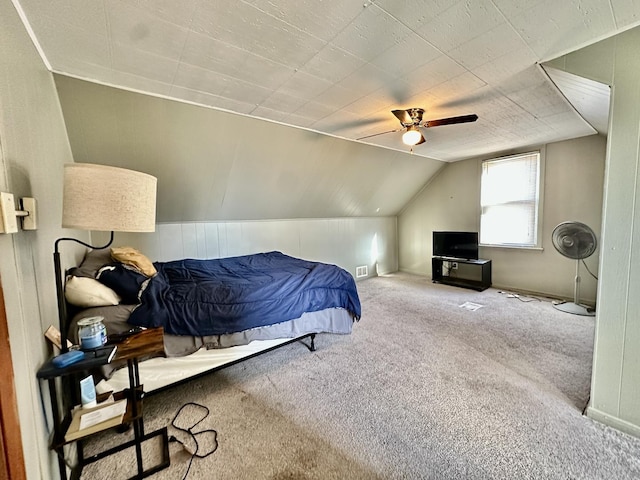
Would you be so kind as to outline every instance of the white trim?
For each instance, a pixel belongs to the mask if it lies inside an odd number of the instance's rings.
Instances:
[[[635,425],[627,421],[603,412],[589,405],[586,412],[587,416],[593,420],[603,424],[617,429],[634,436],[640,438],[640,426]]]
[[[22,7],[17,0],[11,0],[26,30],[34,45],[46,68],[52,73],[52,67],[45,54],[32,28]]]

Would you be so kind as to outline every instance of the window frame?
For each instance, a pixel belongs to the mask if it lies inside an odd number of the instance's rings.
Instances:
[[[545,146],[534,149],[502,156],[483,159],[479,162],[479,194],[480,192],[478,217],[479,229],[479,247],[528,250],[543,250],[542,243],[544,200],[545,159]],[[505,243],[482,243],[482,213],[483,209],[482,202],[482,180],[483,164],[486,162],[494,162],[508,160],[533,154],[538,154],[537,197],[537,204],[535,210],[535,243],[531,244]]]

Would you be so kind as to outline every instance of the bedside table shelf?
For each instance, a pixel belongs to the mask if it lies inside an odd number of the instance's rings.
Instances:
[[[93,429],[80,437],[70,440],[66,440],[65,437],[68,433],[70,428],[73,416],[71,412],[67,414],[61,424],[60,432],[54,432],[54,436],[51,443],[51,448],[55,450],[80,440],[85,440],[96,434],[112,428],[117,428],[123,425],[128,425],[141,418],[143,414],[141,396],[143,392],[142,386],[137,387],[138,397],[137,415],[134,416],[130,392],[121,391],[113,394],[115,402],[125,399],[127,400],[126,410],[122,419],[98,429]]]
[[[60,368],[55,366],[53,362],[53,358],[44,364],[37,372],[37,378],[46,379],[61,377],[87,371],[104,365],[108,364],[110,358],[113,359],[113,349],[117,355],[117,345],[108,345],[94,351],[89,351],[85,353],[85,358],[75,362],[65,367]]]

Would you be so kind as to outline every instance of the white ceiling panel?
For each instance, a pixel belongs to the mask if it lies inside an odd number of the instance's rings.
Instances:
[[[371,93],[380,89],[388,89],[390,92],[393,87],[394,79],[389,73],[381,70],[373,64],[366,64],[336,84],[339,86],[355,93],[352,102],[361,97]]]
[[[440,104],[469,95],[487,84],[470,72],[465,71],[464,73],[452,78],[446,82],[443,82],[428,90],[428,92],[436,98]]]
[[[265,100],[261,104],[255,108],[254,114],[259,117],[282,121],[283,118],[296,111],[305,104],[308,103],[308,99],[287,94],[281,91],[274,92]],[[263,107],[274,112],[280,112],[283,114],[276,117],[260,115],[258,113]]]
[[[496,86],[525,70],[537,62],[537,58],[532,50],[526,45],[518,48],[516,43],[511,50],[504,55],[496,58],[475,68],[469,70],[488,84]]]
[[[325,79],[333,83],[338,82],[346,77],[364,65],[366,62],[339,48],[329,44],[320,49],[300,70]]]
[[[218,107],[217,108],[242,114],[251,114],[256,108],[255,104],[231,99],[186,88],[173,85],[166,96],[173,98],[179,98],[187,102],[195,104],[204,105],[215,103]]]
[[[106,37],[108,33],[107,30],[106,11],[103,2],[95,2],[91,9],[87,9],[86,0],[60,0],[62,1],[42,2],[38,2],[38,15],[28,19],[33,28],[41,29],[49,25],[55,27],[59,36],[61,31],[65,31],[63,25],[72,26],[84,30],[92,36],[101,36]]]
[[[174,82],[175,85],[206,93],[216,95],[234,100],[257,104],[265,100],[271,94],[270,90],[238,79],[188,65],[182,64],[176,74]]]
[[[179,62],[222,74],[260,85],[265,88],[276,89],[285,82],[294,74],[295,70],[277,62],[242,49],[230,44],[191,31],[186,41]]]
[[[410,34],[373,58],[370,63],[383,70],[395,78],[399,77],[408,71],[412,71],[419,66],[426,64],[440,56],[441,52],[415,33],[411,32]]]
[[[576,46],[584,46],[594,39],[601,39],[616,28],[609,1],[594,0],[573,2],[550,0],[533,4],[529,9],[510,17],[510,21],[525,41],[542,60],[548,60],[560,54],[576,49]]]
[[[413,30],[417,30],[421,26],[429,22],[445,11],[451,8],[455,2],[451,0],[405,0],[400,2],[396,0],[374,0],[376,6],[386,11],[395,18]]]
[[[232,5],[226,2],[208,2],[204,1],[199,3],[190,27],[195,31],[272,60],[298,68],[306,63],[326,43],[298,28],[275,18],[246,3],[234,1]]]
[[[112,68],[111,45],[107,36],[97,35],[92,35],[86,30],[72,25],[51,23],[45,22],[38,30],[40,34],[39,41],[50,46],[47,52],[47,61],[51,64],[55,64],[59,71],[81,75],[85,75],[89,78],[99,78],[104,81],[103,75]],[[64,29],[65,35],[60,35],[60,28]]]
[[[165,96],[169,96],[173,88],[171,84],[161,82],[155,80],[151,80],[147,77],[128,72],[124,72],[113,69],[111,69],[104,71],[103,69],[101,74],[105,79],[105,83],[111,85],[119,85],[126,84],[130,90],[141,92],[147,92],[150,88],[156,95]]]
[[[483,0],[467,1],[463,0],[457,2],[434,18],[416,29],[418,33],[445,53],[495,28],[506,20],[490,0]]]
[[[488,31],[449,51],[448,55],[466,68],[470,70],[497,60],[515,50],[519,50],[527,46],[511,25],[505,22],[500,24]]]
[[[174,0],[104,0],[109,9],[118,8],[113,5],[117,3],[126,4],[137,8],[163,20],[186,28],[189,27],[197,6],[201,0],[181,0],[177,2]],[[75,3],[86,3],[86,0],[75,0]],[[58,2],[46,2],[54,4]]]
[[[329,81],[304,72],[299,71],[292,74],[277,90],[280,93],[284,93],[293,96],[306,99],[312,99],[329,89],[333,85]]]
[[[354,99],[359,97],[359,92],[356,90],[349,89],[337,84],[334,84],[328,89],[316,96],[313,100],[317,102],[323,103],[331,107],[335,110],[342,110],[354,101]]]
[[[616,26],[619,28],[625,28],[628,26],[636,25],[639,20],[640,22],[640,2],[633,0],[611,0],[614,15],[616,22]]]
[[[425,64],[409,71],[401,79],[414,85],[414,95],[419,95],[420,93],[459,76],[467,71],[463,66],[448,56],[442,55]]]
[[[312,101],[307,103],[294,112],[294,115],[304,117],[309,119],[311,122],[306,125],[310,126],[315,124],[317,118],[325,118],[333,113],[333,109],[323,103],[315,102]]]
[[[537,85],[531,88],[510,94],[509,98],[521,108],[532,115],[537,118],[543,118],[566,112],[571,112],[572,108],[557,91],[554,87],[545,82]]]
[[[86,79],[257,117],[358,141],[361,136],[402,128],[391,109],[422,107],[430,119],[477,113],[478,122],[429,129],[430,141],[414,148],[414,155],[453,161],[487,153],[590,134],[594,132],[582,111],[604,108],[602,102],[584,95],[572,106],[547,76],[540,74],[538,64],[640,24],[640,2],[633,0],[425,0],[344,2],[325,0],[215,0],[105,0],[94,2],[79,0],[12,0],[24,16],[51,70]],[[383,135],[366,139],[367,144],[408,152],[399,135]],[[465,141],[454,141],[456,131]]]
[[[359,15],[331,41],[332,44],[367,62],[371,61],[381,53],[401,42],[412,33],[410,29],[376,6],[372,3],[368,8],[364,7]]]
[[[141,52],[135,49],[119,44],[113,44],[111,51],[113,69],[125,73],[135,75],[142,78],[152,78],[156,81],[170,86],[173,82],[179,64],[177,60],[166,58],[147,51]]]
[[[112,2],[107,17],[111,41],[126,48],[133,48],[140,51],[152,53],[157,56],[172,59],[176,61],[180,58],[189,30],[186,28],[164,20],[150,14],[146,11],[121,2]]]
[[[362,3],[356,2],[344,2],[325,0],[281,0],[277,2],[270,0],[240,0],[254,6],[258,9],[284,22],[297,27],[314,36],[326,42],[332,41],[344,28],[345,22],[350,22],[362,13]]]

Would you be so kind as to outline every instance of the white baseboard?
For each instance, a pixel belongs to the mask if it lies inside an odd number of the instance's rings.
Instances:
[[[586,413],[589,418],[622,431],[633,436],[640,438],[640,426],[631,423],[614,416],[610,415],[590,406],[587,409]]]

